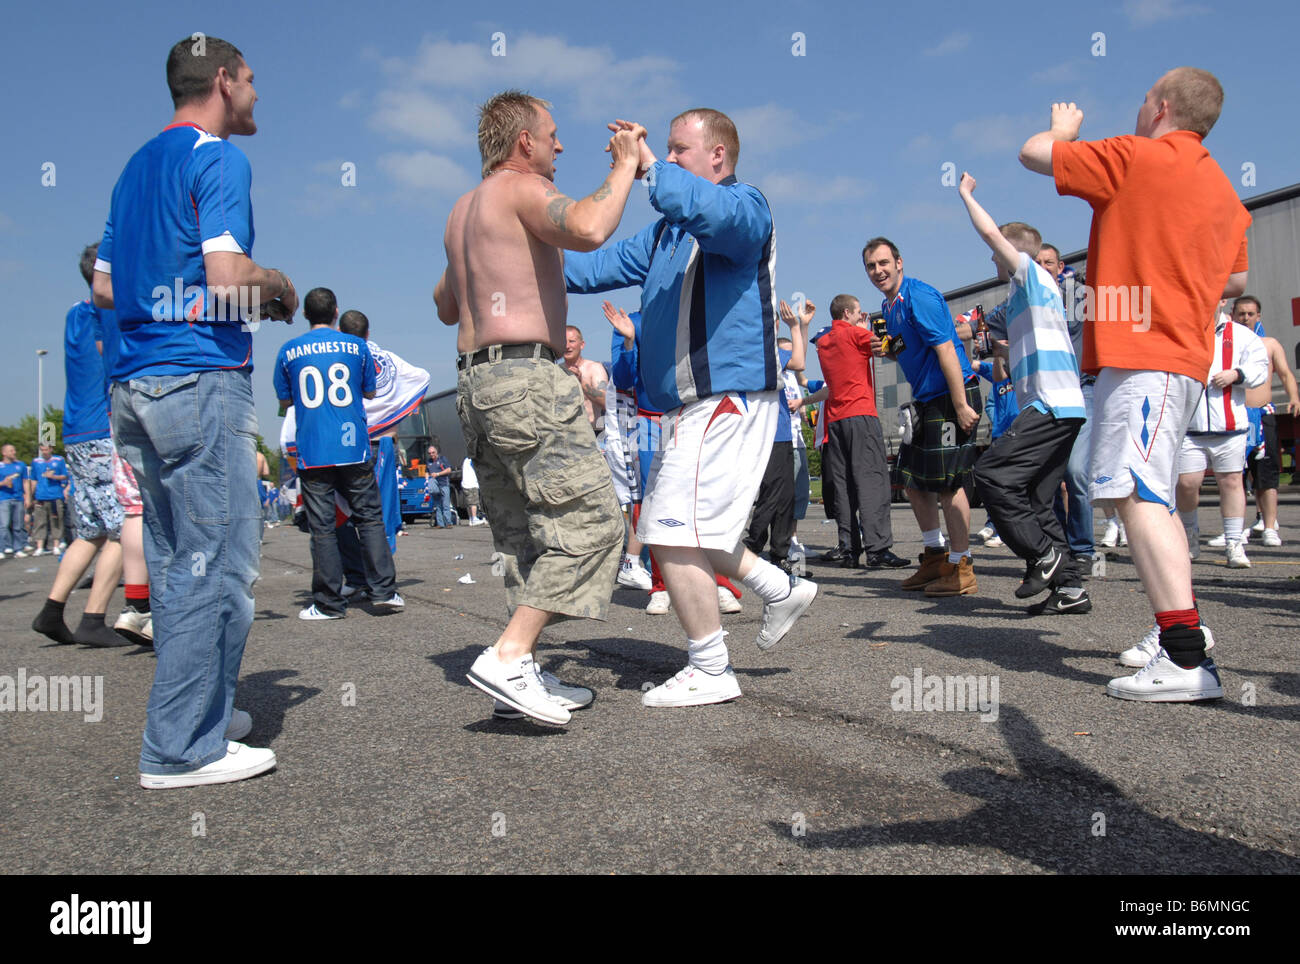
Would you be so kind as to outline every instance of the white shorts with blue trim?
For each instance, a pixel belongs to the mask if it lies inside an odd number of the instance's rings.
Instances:
[[[638,538],[647,545],[688,546],[729,552],[738,548],[768,462],[779,416],[789,417],[781,392],[771,391],[754,393],[726,393],[688,404],[662,415],[660,445],[650,469],[638,527]]]
[[[1134,493],[1142,501],[1159,503],[1172,509],[1183,439],[1203,389],[1203,384],[1187,376],[1165,372],[1105,368],[1099,373],[1095,386],[1090,468],[1090,495],[1093,502],[1124,499]]]
[[[1187,434],[1181,448],[1178,467],[1179,474],[1203,472],[1208,468],[1217,474],[1229,475],[1242,472],[1245,467],[1247,432],[1228,433]]]

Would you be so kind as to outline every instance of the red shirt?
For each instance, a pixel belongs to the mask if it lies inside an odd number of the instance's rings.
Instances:
[[[873,348],[876,338],[869,328],[853,325],[843,320],[832,319],[831,330],[817,340],[818,359],[829,393],[823,412],[823,420],[826,425],[845,418],[863,415],[877,416],[874,381],[874,361]]]

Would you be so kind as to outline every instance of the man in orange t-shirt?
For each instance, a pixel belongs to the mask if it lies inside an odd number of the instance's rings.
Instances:
[[[1218,670],[1205,653],[1210,638],[1195,609],[1186,536],[1172,513],[1178,450],[1210,369],[1217,301],[1244,292],[1247,264],[1245,232],[1251,220],[1226,176],[1201,143],[1219,117],[1223,98],[1222,85],[1207,71],[1184,67],[1168,71],[1148,92],[1138,112],[1135,135],[1088,142],[1076,141],[1084,114],[1073,104],[1053,104],[1051,129],[1032,136],[1021,149],[1020,160],[1028,169],[1053,176],[1059,193],[1088,200],[1094,212],[1089,238],[1083,371],[1096,373],[1090,491],[1095,505],[1116,506],[1126,527],[1135,567],[1155,611],[1157,628],[1122,656],[1129,663],[1140,649],[1150,660],[1134,677],[1111,680],[1106,692],[1113,697],[1146,701],[1193,701],[1223,697]]]

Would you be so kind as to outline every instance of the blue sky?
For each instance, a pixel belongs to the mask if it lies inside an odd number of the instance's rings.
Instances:
[[[1216,72],[1227,92],[1224,113],[1206,144],[1245,198],[1300,181],[1300,139],[1292,64],[1300,14],[1294,4],[1140,0],[1081,5],[1000,2],[997,19],[973,16],[971,4],[747,3],[596,4],[352,2],[23,4],[5,14],[11,43],[0,158],[0,282],[8,315],[0,423],[11,424],[36,407],[36,349],[46,347],[45,400],[58,404],[63,393],[62,330],[66,309],[85,294],[75,263],[82,246],[99,238],[113,184],[129,156],[171,119],[163,67],[170,44],[196,30],[239,45],[256,74],[258,135],[235,139],[253,163],[256,262],[286,270],[301,293],[322,284],[371,318],[374,339],[432,372],[432,390],[454,386],[454,332],[436,321],[430,292],[445,263],[441,237],[450,205],[478,180],[475,106],[499,89],[519,85],[551,101],[565,151],[558,164],[557,186],[575,198],[593,191],[607,173],[605,122],[616,115],[643,122],[661,155],[670,118],[686,107],[715,106],[735,118],[742,138],[738,175],[762,189],[772,203],[778,238],[777,286],[784,298],[803,291],[825,311],[833,294],[850,291],[874,308],[880,297],[863,274],[858,251],[866,237],[887,234],[902,248],[906,272],[944,290],[991,276],[991,265],[953,189],[943,183],[944,164],[976,174],[979,198],[998,220],[1027,220],[1064,251],[1085,247],[1089,215],[1084,202],[1057,197],[1049,180],[1022,170],[1015,153],[1026,136],[1046,127],[1052,100],[1075,100],[1085,110],[1084,138],[1130,133],[1142,96],[1162,71],[1186,63]],[[300,314],[293,328],[267,324],[255,338],[255,392],[264,436],[279,436],[270,370],[280,343],[306,329]],[[570,301],[570,322],[583,327],[591,357],[602,357],[609,340],[597,297]],[[637,187],[616,238],[633,233],[656,216]],[[355,164],[355,187],[342,185],[343,164]],[[493,34],[504,34],[504,56],[492,56]],[[54,185],[41,185],[46,163],[54,164]],[[618,302],[635,308],[638,295],[631,289]],[[1256,183],[1242,183],[1249,163]]]

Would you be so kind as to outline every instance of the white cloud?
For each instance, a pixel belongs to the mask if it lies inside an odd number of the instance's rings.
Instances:
[[[1200,4],[1190,3],[1185,0],[1125,0],[1124,11],[1133,26],[1145,26],[1159,22],[1208,13],[1210,9]]]
[[[762,176],[756,185],[768,199],[774,202],[789,202],[799,204],[824,204],[848,202],[862,199],[872,192],[874,186],[862,179],[845,175],[822,178],[812,175],[790,172],[779,172]]]
[[[910,139],[903,149],[905,153],[910,154],[919,152],[930,151],[936,147],[937,142],[933,136],[927,133],[922,133]]]
[[[8,231],[17,226],[16,223],[13,219],[1,212],[0,213],[0,231]]]
[[[1042,84],[1046,85],[1072,83],[1076,82],[1079,78],[1079,70],[1082,60],[1077,58],[1060,62],[1030,75],[1030,82],[1034,84]]]
[[[944,56],[962,51],[969,46],[971,39],[970,35],[965,33],[954,33],[947,36],[936,45],[924,50],[925,56]]]
[[[445,100],[414,90],[387,90],[381,92],[376,99],[376,112],[370,117],[370,124],[373,128],[433,146],[457,146],[473,143],[475,139],[467,129],[464,118],[471,116],[465,109],[454,110]]]
[[[806,142],[821,136],[823,130],[807,120],[806,116],[789,107],[773,103],[732,110],[729,115],[735,124],[740,137],[741,149],[741,158],[773,154],[797,155],[805,150]]]
[[[360,107],[363,99],[361,91],[354,89],[343,94],[338,101],[338,108],[346,110],[351,110]]]
[[[1045,111],[1036,120],[1031,115],[992,115],[960,121],[953,126],[951,136],[961,150],[977,155],[986,155],[1015,153],[1031,135],[1045,128],[1048,118]]]
[[[453,197],[469,190],[477,180],[458,164],[444,156],[425,151],[387,153],[378,158],[379,167],[403,188],[438,196]]]

